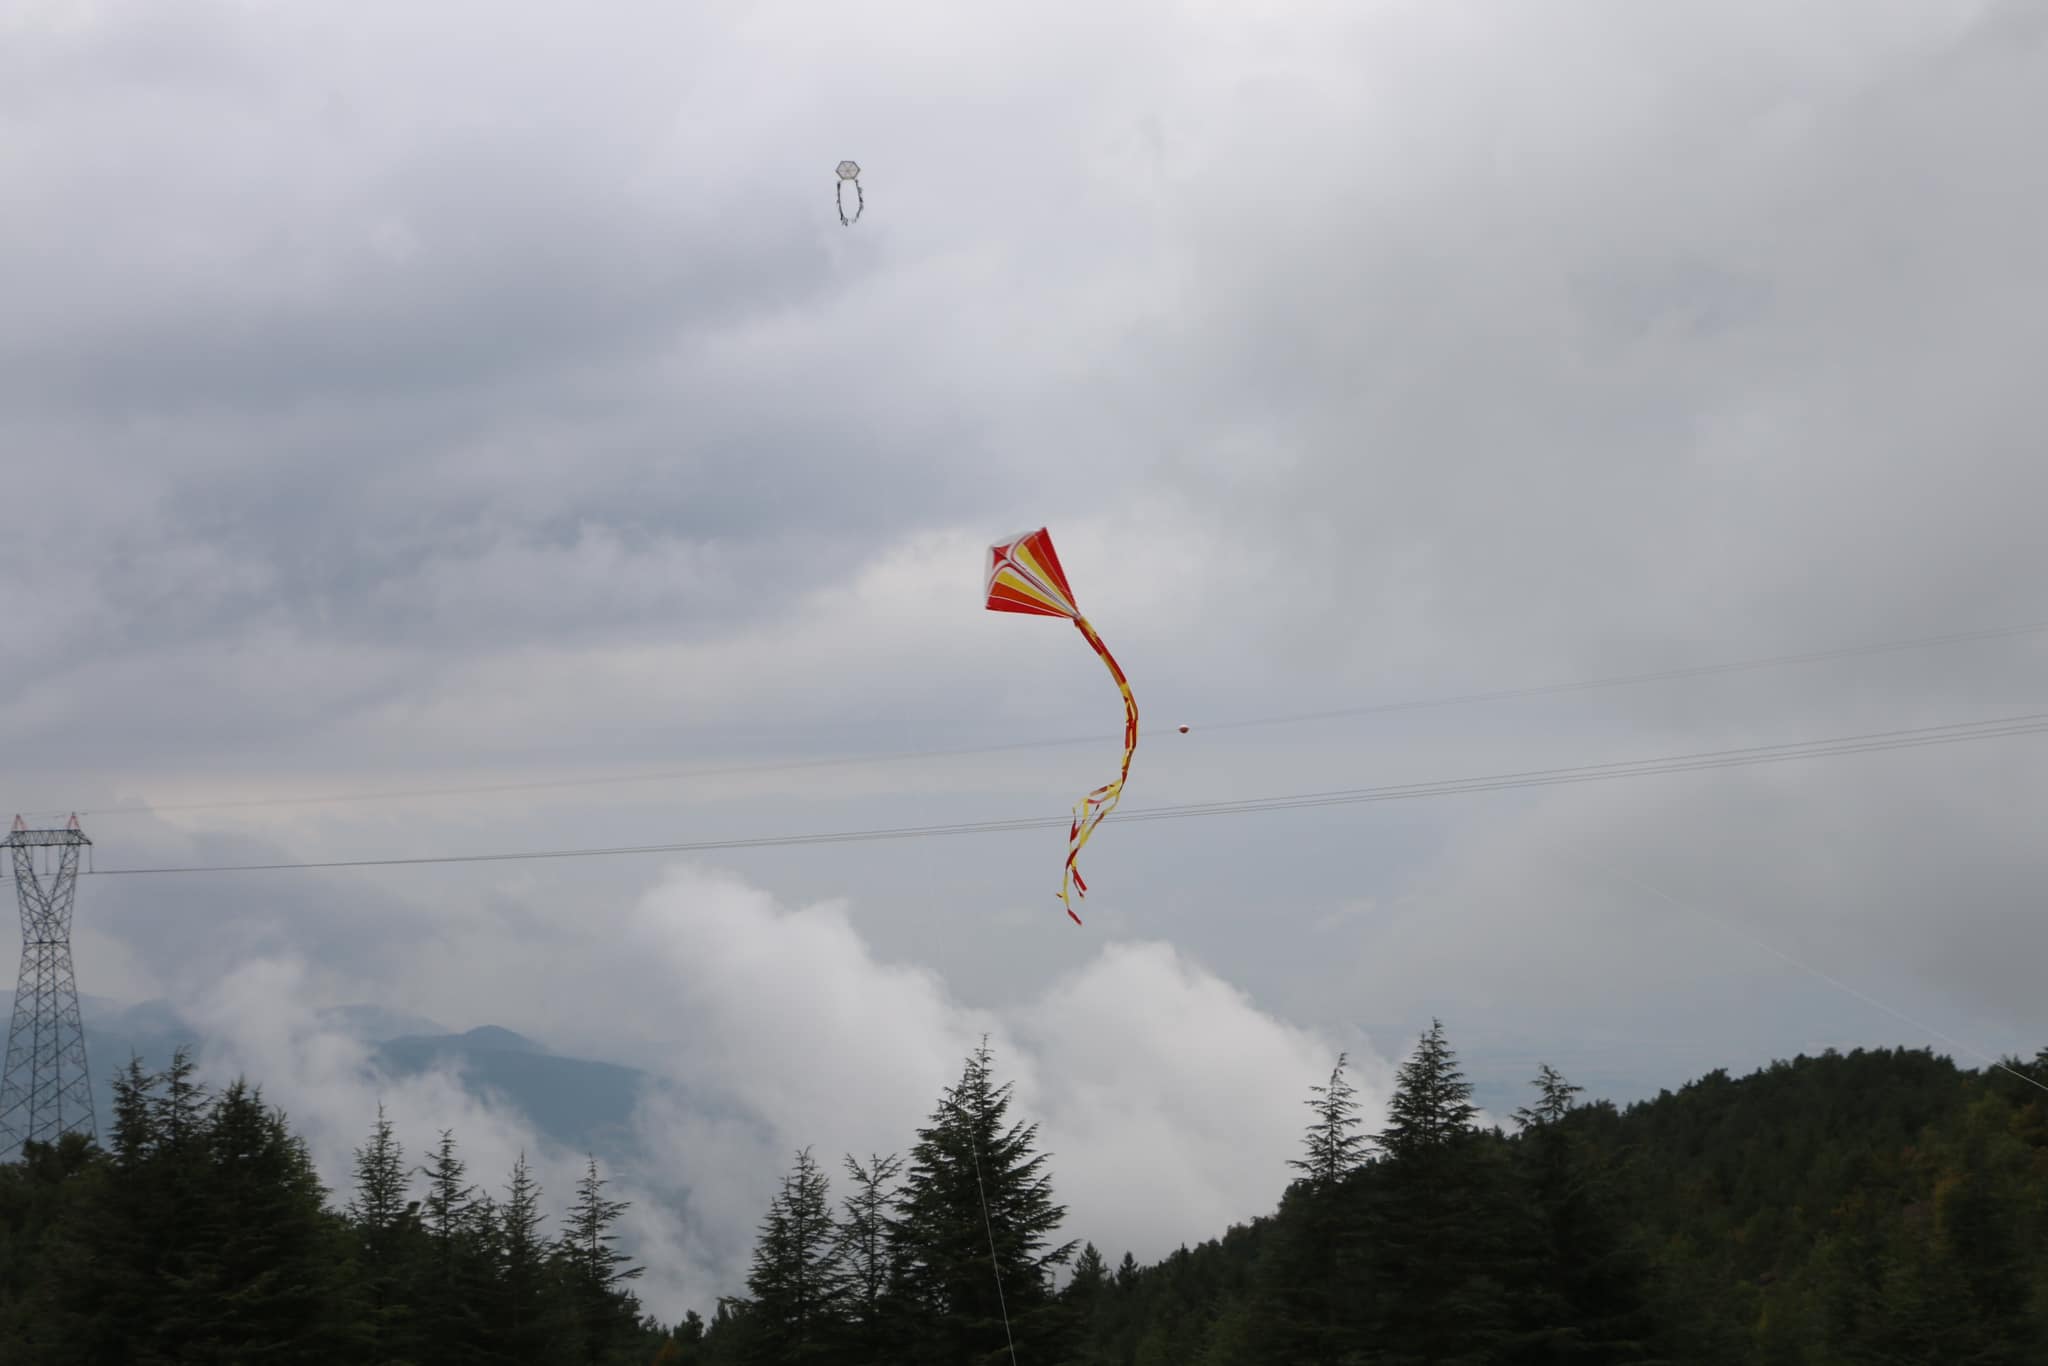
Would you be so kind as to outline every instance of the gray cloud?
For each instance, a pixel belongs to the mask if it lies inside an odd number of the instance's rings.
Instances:
[[[1208,724],[2041,620],[2042,389],[2048,43],[2037,7],[1984,2],[1448,11],[1302,3],[1233,15],[1174,5],[789,15],[628,5],[599,26],[492,8],[302,7],[269,16],[189,4],[23,25],[0,57],[0,166],[33,212],[0,215],[0,440],[11,483],[0,561],[0,737],[19,806],[167,804],[159,817],[91,817],[108,864],[465,853],[1061,813],[1115,763],[1115,696],[1071,630],[978,611],[981,548],[1000,533],[1050,523],[1087,609],[1132,676],[1146,720],[1131,806],[1405,782],[1890,729],[2040,708],[2044,641],[2022,638],[1490,705],[1234,731]],[[1076,1059],[1042,1011],[1128,981],[1140,1002],[1205,1001],[1270,1060],[1356,1042],[1389,1059],[1437,1012],[1499,1100],[1543,1056],[1622,1095],[1821,1043],[1930,1039],[1602,869],[1631,872],[1959,1040],[2026,1050],[2042,1022],[2025,987],[2036,751],[2027,739],[1623,783],[1106,829],[1089,850],[1088,929],[1058,917],[1059,832],[730,853],[724,941],[619,950],[654,871],[643,861],[89,882],[79,952],[89,991],[194,990],[248,958],[300,954],[316,994],[516,1027],[605,1056],[683,1056],[703,1083],[744,1013],[698,978],[752,936],[796,953],[836,1009],[896,995],[916,1004],[886,1131],[983,1023],[1006,1028],[1078,1155],[1116,1145],[1047,1078]],[[1102,745],[592,789],[213,811],[169,807],[1099,733]],[[1171,1166],[1191,1235],[1256,1193],[1197,1154]],[[782,1160],[700,1124],[687,1141],[734,1170],[733,1222]],[[813,1141],[803,1077],[753,1094],[781,1141]],[[827,202],[834,161],[863,163],[868,216],[842,231]],[[578,948],[581,993],[497,983]],[[732,1255],[712,1234],[668,1232],[691,1267]],[[1152,1096],[1130,1132],[1175,1127],[1174,1101]],[[1091,1208],[1138,1215],[1076,1171]]]

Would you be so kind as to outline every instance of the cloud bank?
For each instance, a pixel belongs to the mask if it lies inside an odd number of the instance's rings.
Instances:
[[[611,1175],[616,1196],[635,1201],[628,1232],[654,1272],[644,1291],[652,1308],[673,1316],[740,1288],[756,1225],[797,1147],[811,1146],[836,1178],[840,1153],[904,1152],[981,1036],[989,1036],[1000,1078],[1015,1084],[1014,1118],[1039,1125],[1070,1235],[1148,1260],[1271,1210],[1308,1117],[1302,1103],[1335,1062],[1338,1044],[1261,1010],[1219,976],[1163,942],[1110,942],[1047,990],[983,1008],[964,1004],[933,971],[881,959],[861,937],[841,904],[786,907],[727,871],[678,866],[635,904],[586,907],[574,925],[501,924],[490,962],[474,964],[468,978],[488,988],[474,998],[444,997],[441,1011],[533,1031],[561,1051],[632,1063],[659,1077],[634,1118],[637,1152]],[[325,1178],[339,1189],[380,1101],[412,1153],[453,1127],[474,1175],[496,1188],[523,1148],[552,1199],[566,1199],[582,1159],[545,1143],[498,1099],[467,1095],[448,1071],[397,1081],[373,1073],[366,1048],[322,1025],[303,964],[259,956],[178,1004],[211,1041],[202,1062],[214,1077],[245,1070],[309,1137]],[[1353,1072],[1370,1115],[1384,1102],[1388,1065],[1352,1044]],[[602,994],[578,989],[591,977],[610,984]]]

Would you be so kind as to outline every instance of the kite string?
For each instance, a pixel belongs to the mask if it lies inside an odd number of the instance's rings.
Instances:
[[[1018,1363],[1000,1275],[1000,1270],[990,1215],[978,1160],[978,1136],[970,1130],[970,1150],[973,1155],[977,1186],[990,1248],[992,1272],[998,1295],[999,1309],[1005,1330],[1007,1344],[1013,1366]]]
[[[966,1122],[979,1200],[989,1245],[992,1273],[997,1292],[999,1309],[1013,1366],[1017,1366],[1017,1357],[1003,1289],[991,1217],[979,1163],[979,1134],[974,1120],[956,1100],[948,1096],[947,1101]]]

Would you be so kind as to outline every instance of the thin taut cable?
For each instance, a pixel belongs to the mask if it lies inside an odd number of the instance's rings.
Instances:
[[[990,1215],[978,1160],[978,1141],[970,1131],[970,1151],[973,1156],[977,1184],[990,1250],[992,1271],[998,1295],[999,1307],[1005,1330],[1007,1344],[1013,1366],[1017,1366],[1017,1358],[1000,1275],[1000,1271]]]
[[[998,1295],[999,1309],[1005,1330],[1006,1341],[1013,1366],[1018,1362],[1001,1279],[999,1262],[993,1233],[992,1222],[978,1158],[978,1136],[974,1119],[954,1100],[949,1097],[948,1102],[967,1122],[969,1139],[979,1198],[989,1245],[992,1273]]]
[[[1108,819],[1118,824],[1327,807],[1625,779],[2048,733],[2048,712],[1992,720],[1581,766],[1532,770],[1366,788],[1211,801],[1121,810]],[[644,845],[239,864],[124,867],[92,871],[99,876],[163,875],[438,865],[688,853],[1005,833],[1068,827],[1071,817],[1063,815],[844,831],[671,842]]]
[[[72,811],[91,818],[187,811],[398,800],[621,785],[841,766],[862,766],[1103,743],[1108,733],[950,748],[932,748],[795,760],[688,767],[646,772],[289,797],[271,797],[91,808],[68,804],[30,808],[37,815]],[[1203,732],[1304,724],[1316,721],[1561,694],[1904,651],[1915,648],[2008,638],[2048,632],[2048,620],[1909,639],[1558,683],[1374,703],[1303,714],[1202,722],[1192,728]]]

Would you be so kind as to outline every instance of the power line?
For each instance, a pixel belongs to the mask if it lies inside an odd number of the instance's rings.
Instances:
[[[48,806],[35,808],[36,815],[74,813],[95,819],[132,815],[433,798],[667,782],[679,780],[874,765],[1099,744],[1119,737],[1108,733],[1046,738],[976,746],[913,749],[811,759],[678,768],[643,773],[527,780],[427,788],[392,789],[309,796],[269,797],[103,808]],[[1194,723],[1191,728],[1205,732],[1274,727],[1397,712],[1443,708],[1679,680],[1948,645],[2002,639],[2048,632],[2048,620],[1908,639],[1573,681],[1359,705],[1306,713]]]
[[[2048,733],[2048,711],[1989,720],[1579,766],[1521,771],[1415,783],[1124,809],[1109,819],[1120,824],[1370,803],[1613,780]],[[1065,828],[1072,818],[1065,815],[625,846],[294,862],[95,869],[85,875],[105,876],[294,871],[589,858],[872,842]]]
[[[1373,704],[1250,721],[1207,723],[1201,729],[1213,730],[1300,723],[1370,714],[1516,699],[1655,682],[1671,681],[1765,668],[1905,651],[1910,649],[2014,637],[2048,631],[2048,621],[1887,642],[1780,655],[1716,664],[1707,664],[1573,682],[1477,692],[1430,699]]]
[[[937,748],[785,761],[767,761],[715,767],[702,766],[631,774],[531,780],[437,788],[398,789],[303,797],[275,797],[94,809],[47,806],[32,814],[59,815],[70,813],[97,819],[113,816],[277,806],[336,804],[354,802],[494,794],[498,793],[665,782],[680,779],[729,776],[887,763],[924,758],[946,758],[1030,749],[1102,743],[1107,734],[1065,737],[956,748]]]

